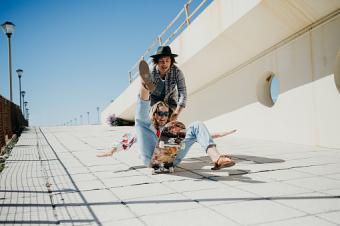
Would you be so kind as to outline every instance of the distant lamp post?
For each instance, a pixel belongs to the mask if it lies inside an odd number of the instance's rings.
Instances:
[[[83,122],[83,115],[80,115],[80,123],[82,126]]]
[[[24,118],[28,119],[27,118],[27,106],[28,102],[27,101],[23,101],[23,110]]]
[[[90,123],[89,117],[90,113],[90,112],[87,112],[88,122],[89,125]]]
[[[25,111],[24,102],[25,102],[24,99],[26,92],[25,91],[21,91],[22,100],[23,104],[22,108],[24,108],[22,110],[24,115],[25,115]]]
[[[21,69],[17,69],[16,71],[18,75],[19,79],[19,90],[20,104],[20,108],[23,113],[22,105],[21,96],[21,78],[23,74],[23,70]]]
[[[12,68],[11,51],[11,36],[14,31],[14,27],[16,26],[12,23],[8,21],[7,21],[1,25],[4,31],[8,38],[9,52],[9,72],[10,90],[10,100],[12,103]]]
[[[99,124],[100,124],[100,120],[99,113],[100,108],[99,107],[95,108],[97,109],[98,123]]]
[[[29,110],[30,109],[26,108],[26,120],[29,121]]]

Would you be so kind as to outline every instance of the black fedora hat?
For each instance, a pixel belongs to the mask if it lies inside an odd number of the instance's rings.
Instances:
[[[158,58],[162,56],[171,56],[176,57],[179,55],[175,54],[174,55],[171,51],[171,48],[168,46],[159,46],[157,50],[156,54],[150,56],[153,58]]]

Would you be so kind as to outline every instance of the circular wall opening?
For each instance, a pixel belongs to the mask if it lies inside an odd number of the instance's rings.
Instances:
[[[278,98],[279,94],[279,80],[277,76],[272,72],[267,72],[262,76],[258,82],[257,87],[257,97],[259,102],[268,107],[272,107],[274,105]]]
[[[340,48],[337,53],[335,65],[334,76],[335,83],[338,91],[340,94]]]

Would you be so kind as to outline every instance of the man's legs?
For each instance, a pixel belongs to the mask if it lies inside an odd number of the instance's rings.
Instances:
[[[140,93],[137,102],[135,117],[135,125],[137,138],[139,146],[140,153],[143,163],[148,167],[155,147],[156,146],[157,138],[154,131],[150,128],[151,122],[149,116],[150,105],[149,96],[149,91],[142,86],[141,85]]]

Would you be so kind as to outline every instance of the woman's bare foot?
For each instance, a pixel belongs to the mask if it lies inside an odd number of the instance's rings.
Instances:
[[[234,130],[222,132],[218,132],[214,133],[211,135],[213,139],[219,138],[221,137],[235,133],[237,131],[235,128]]]

